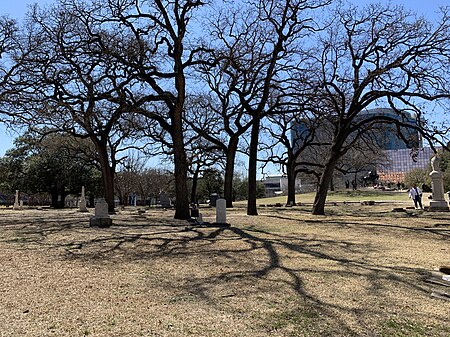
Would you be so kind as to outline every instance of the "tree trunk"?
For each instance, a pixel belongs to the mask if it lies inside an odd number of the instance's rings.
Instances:
[[[197,204],[197,194],[196,196],[197,191],[198,179],[200,169],[197,166],[197,168],[194,172],[192,180],[191,199],[191,203],[193,203]]]
[[[114,205],[115,207],[114,198],[115,200],[114,187],[114,170],[108,165],[107,164],[105,168],[102,167],[102,173],[104,189],[104,193],[105,201],[107,202],[108,206],[108,213],[110,214],[114,214],[115,212]]]
[[[99,157],[100,166],[101,166],[103,186],[104,192],[104,198],[108,205],[108,213],[113,214],[115,213],[114,204],[115,195],[114,182],[114,177],[115,171],[113,167],[109,163],[109,156],[107,148],[106,141],[102,142],[97,140],[98,141],[94,141]]]
[[[67,194],[64,190],[64,186],[60,186],[58,182],[57,186],[54,187],[51,192],[51,207],[55,208],[56,209],[63,209],[65,205],[64,200]]]
[[[332,152],[328,161],[321,176],[315,198],[313,206],[312,214],[317,215],[325,215],[324,209],[328,191],[330,184],[332,180],[332,176],[337,162],[340,157],[339,153]]]
[[[187,183],[187,166],[188,168],[184,144],[184,138],[182,126],[182,106],[177,108],[181,111],[177,110],[173,112],[172,121],[173,131],[172,136],[174,155],[175,183],[175,191],[176,195],[175,208],[175,219],[185,220],[190,219],[189,198]]]
[[[51,207],[56,209],[57,207],[58,209],[58,198],[59,194],[57,190],[53,190],[51,193]]]
[[[257,160],[258,146],[259,136],[260,120],[259,116],[254,116],[252,125],[250,145],[249,152],[249,160],[248,183],[248,196],[247,211],[247,215],[258,215],[257,210],[256,202],[257,190]]]
[[[287,205],[291,205],[294,206],[296,205],[295,196],[295,184],[296,180],[295,165],[295,161],[294,163],[290,163],[288,166],[288,173],[287,177],[288,181],[288,188]]]
[[[235,159],[237,150],[238,142],[238,137],[232,136],[229,143],[228,149],[226,155],[226,162],[224,180],[224,197],[226,200],[226,208],[233,208],[233,183],[234,173]]]
[[[61,209],[65,208],[65,199],[68,194],[66,191],[64,184],[63,186],[60,186],[60,194],[59,192],[60,197],[59,202],[59,207],[57,207]]]

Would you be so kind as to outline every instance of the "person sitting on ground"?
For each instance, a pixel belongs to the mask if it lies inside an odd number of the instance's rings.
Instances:
[[[418,208],[423,209],[422,204],[422,190],[414,183],[410,189],[409,192],[409,196],[414,202],[415,208],[418,209]]]

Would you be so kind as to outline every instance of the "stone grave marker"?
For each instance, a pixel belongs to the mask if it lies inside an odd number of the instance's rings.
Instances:
[[[104,198],[100,198],[95,205],[95,216],[90,219],[90,227],[98,227],[102,228],[109,227],[112,225],[112,220],[109,216],[108,211],[108,205]]]
[[[169,208],[173,205],[171,205],[171,201],[167,194],[165,193],[161,193],[159,197],[161,207],[165,208]]]
[[[224,225],[227,224],[226,219],[226,200],[224,199],[218,199],[216,202],[216,224]]]
[[[442,174],[440,171],[440,159],[438,156],[434,156],[431,160],[431,164],[433,171],[429,174],[431,178],[432,182],[432,200],[430,201],[430,205],[428,209],[431,211],[442,211],[449,210],[448,204],[445,200],[444,194],[443,179]]]
[[[88,212],[86,205],[85,191],[85,187],[83,186],[82,185],[81,198],[80,196],[79,207],[79,211],[82,212]]]
[[[217,200],[220,198],[218,194],[216,193],[212,193],[210,196],[210,202],[209,202],[211,207],[216,207]]]
[[[19,190],[16,190],[15,199],[14,205],[13,208],[14,210],[18,210],[20,209],[19,200]]]

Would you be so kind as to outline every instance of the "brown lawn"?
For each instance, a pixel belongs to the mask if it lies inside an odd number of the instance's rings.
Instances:
[[[149,210],[140,216],[136,209],[126,209],[113,216],[114,225],[109,229],[89,228],[89,215],[69,210],[0,210],[0,336],[269,336],[450,336],[450,301],[431,296],[433,290],[450,292],[448,287],[430,284],[424,281],[431,271],[450,264],[450,213],[409,211],[399,213],[391,212],[392,204],[365,206],[355,204],[328,206],[328,216],[311,216],[308,206],[290,208],[260,207],[258,217],[246,217],[244,208],[236,208],[228,212],[229,228],[191,226],[187,223],[173,220],[173,211]],[[214,209],[201,209],[207,221],[214,222]]]

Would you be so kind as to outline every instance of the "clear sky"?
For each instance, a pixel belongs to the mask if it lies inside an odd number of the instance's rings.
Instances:
[[[450,0],[391,0],[391,4],[400,4],[415,11],[420,14],[422,14],[432,20],[436,11],[438,10],[439,6],[450,5]],[[19,21],[23,18],[27,10],[27,6],[34,3],[42,5],[52,3],[52,0],[0,0],[0,15],[7,15],[11,17],[19,19]],[[3,156],[6,150],[12,147],[12,141],[18,135],[12,131],[8,130],[0,123],[0,156]],[[361,5],[372,2],[383,2],[387,3],[389,1],[383,0],[376,1],[370,0],[353,0],[354,3]]]

